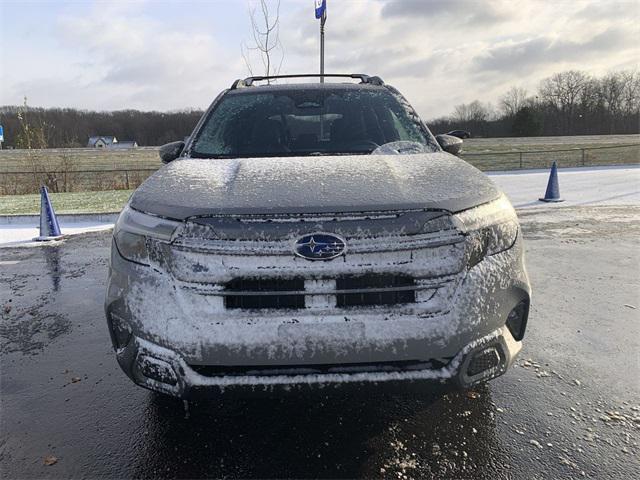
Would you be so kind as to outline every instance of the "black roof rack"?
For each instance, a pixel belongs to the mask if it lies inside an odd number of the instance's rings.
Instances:
[[[253,86],[253,82],[268,80],[290,78],[310,78],[321,77],[321,74],[292,74],[288,75],[258,76],[253,76],[237,80],[232,84],[231,89],[235,89]],[[364,74],[324,74],[323,77],[338,77],[360,79],[362,84],[380,85],[384,85],[383,80],[377,76],[371,76]]]

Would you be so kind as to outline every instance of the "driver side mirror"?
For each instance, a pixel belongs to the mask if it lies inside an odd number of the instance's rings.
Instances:
[[[445,134],[435,135],[438,143],[444,151],[454,155],[456,155],[462,150],[463,140],[457,137]]]
[[[160,147],[159,151],[159,155],[163,163],[168,163],[174,160],[179,157],[183,150],[185,146],[185,141],[176,141],[164,145]]]

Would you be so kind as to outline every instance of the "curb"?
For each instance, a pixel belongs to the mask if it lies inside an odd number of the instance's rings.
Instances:
[[[78,222],[92,222],[115,223],[120,213],[106,213],[104,214],[60,214],[56,215],[60,223],[66,224],[70,224]],[[33,214],[35,215],[12,215],[0,216],[0,225],[17,225],[22,224],[35,225],[39,225],[40,219],[39,215]]]

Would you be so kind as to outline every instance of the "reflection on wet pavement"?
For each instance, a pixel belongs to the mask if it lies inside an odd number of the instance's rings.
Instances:
[[[59,291],[60,287],[60,248],[57,246],[44,246],[40,248],[41,252],[46,261],[48,272],[51,278],[53,291],[55,292]]]
[[[372,388],[337,389],[329,395],[319,393],[297,396],[291,393],[282,398],[226,400],[222,403],[211,401],[190,404],[187,419],[181,402],[149,393],[145,436],[146,440],[137,454],[138,461],[133,470],[135,477],[174,476],[189,478],[232,476],[263,478],[275,476],[306,477],[310,475],[322,477],[360,477],[385,476],[414,478],[430,474],[438,477],[471,475],[483,478],[496,470],[500,449],[495,435],[493,411],[488,388],[483,388],[468,396],[464,393],[447,393],[440,389],[414,388],[404,394],[377,392]]]

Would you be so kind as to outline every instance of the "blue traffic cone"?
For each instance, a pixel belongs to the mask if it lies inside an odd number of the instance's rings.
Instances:
[[[557,165],[556,161],[554,161],[551,168],[550,175],[547,186],[546,191],[544,198],[539,198],[540,201],[549,202],[560,202],[564,201],[560,196],[559,184],[558,177],[557,169]]]
[[[33,240],[40,241],[55,240],[61,238],[62,234],[52,205],[49,196],[47,186],[42,186],[40,191],[41,195],[40,229],[40,236]]]

